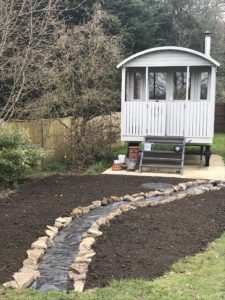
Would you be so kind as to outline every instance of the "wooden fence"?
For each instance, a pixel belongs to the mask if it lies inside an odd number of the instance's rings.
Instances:
[[[11,121],[7,123],[7,127],[13,129],[24,129],[28,131],[30,136],[33,143],[39,145],[45,149],[49,149],[54,151],[54,155],[47,159],[45,159],[44,164],[63,161],[69,159],[70,154],[69,129],[71,126],[71,122],[72,118],[64,118],[60,119],[46,119],[36,120],[20,121],[22,120]]]
[[[70,131],[72,124],[72,118],[68,117],[69,118],[53,119],[29,120],[25,121],[17,120],[8,122],[6,127],[13,129],[23,129],[28,130],[30,136],[33,143],[39,145],[45,149],[55,150],[53,156],[45,160],[44,164],[52,163],[55,162],[66,161],[70,159],[71,150],[70,135]],[[216,104],[215,115],[215,132],[225,132],[225,103]],[[116,124],[117,129],[120,125],[120,113],[115,113],[117,114],[113,114],[112,122],[111,126]],[[92,120],[96,123],[96,118]]]
[[[72,116],[67,118],[55,119],[27,120],[13,120],[5,124],[7,128],[19,130],[20,129],[24,129],[28,131],[30,136],[33,143],[38,145],[46,149],[54,151],[53,155],[49,158],[44,160],[43,165],[56,162],[69,161],[71,158],[71,141],[70,137],[71,131],[73,124],[73,120]],[[120,125],[120,113],[113,113],[110,115],[96,117],[89,121],[89,126],[93,126],[97,123],[107,125],[107,126],[100,126],[103,131],[103,134],[107,134],[107,132],[104,132],[104,128],[107,127],[114,131],[118,132]]]
[[[217,103],[215,109],[215,132],[224,132],[225,134],[225,103]]]

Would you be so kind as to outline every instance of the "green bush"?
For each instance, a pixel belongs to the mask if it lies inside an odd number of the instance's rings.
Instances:
[[[41,163],[41,159],[46,157],[50,155],[50,152],[44,150],[38,146],[33,144],[32,143],[29,136],[27,132],[23,130],[15,131],[4,129],[0,131],[0,183],[4,185],[8,183],[16,183],[19,179],[23,178],[27,171],[39,167]]]

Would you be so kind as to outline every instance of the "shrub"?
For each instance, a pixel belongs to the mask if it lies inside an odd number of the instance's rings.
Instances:
[[[39,167],[42,159],[50,155],[50,152],[44,150],[40,147],[36,145],[33,145],[27,132],[23,130],[15,131],[4,129],[0,133],[0,183],[4,185],[7,183],[16,183],[19,179],[23,178],[26,173],[30,170]]]

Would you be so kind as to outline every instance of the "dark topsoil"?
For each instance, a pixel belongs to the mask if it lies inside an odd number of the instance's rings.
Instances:
[[[200,195],[192,197],[188,197],[168,204],[135,210],[127,213],[113,220],[110,226],[105,226],[101,228],[104,235],[98,238],[94,248],[97,253],[89,267],[87,279],[86,288],[101,287],[106,285],[114,279],[141,278],[152,279],[165,273],[175,261],[188,255],[192,255],[205,250],[207,244],[219,237],[225,229],[225,189],[218,191],[210,192]]]
[[[21,190],[3,199],[0,199],[0,283],[10,280],[12,275],[22,266],[22,262],[26,257],[26,251],[37,237],[44,235],[44,231],[47,225],[53,225],[56,217],[69,215],[74,207],[88,205],[95,200],[100,200],[106,196],[116,195],[120,196],[129,193],[134,193],[143,191],[142,183],[155,182],[163,182],[175,184],[185,180],[170,178],[135,177],[131,176],[100,175],[92,176],[70,176],[54,175],[54,176],[42,179],[38,181],[25,184],[21,187]],[[121,240],[124,241],[124,248],[126,248],[125,238],[129,236],[125,230],[125,235],[121,235]],[[106,250],[105,258],[107,262],[106,265],[113,260],[107,260],[108,250]],[[140,229],[144,225],[140,222]],[[118,234],[114,237],[118,240]],[[98,245],[102,242],[100,239]],[[97,266],[97,272],[100,272]],[[105,244],[109,245],[110,241]]]

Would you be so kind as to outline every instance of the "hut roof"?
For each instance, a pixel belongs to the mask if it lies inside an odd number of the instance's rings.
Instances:
[[[159,52],[168,51],[174,51],[182,53],[186,53],[193,55],[202,59],[202,58],[205,59],[206,62],[208,62],[208,65],[213,65],[219,67],[220,65],[220,63],[215,60],[210,56],[208,56],[203,53],[187,48],[171,46],[167,46],[165,47],[161,47],[151,48],[137,53],[131,56],[130,56],[117,65],[117,68],[119,68],[123,66],[127,63],[135,59],[145,55],[148,54]]]

